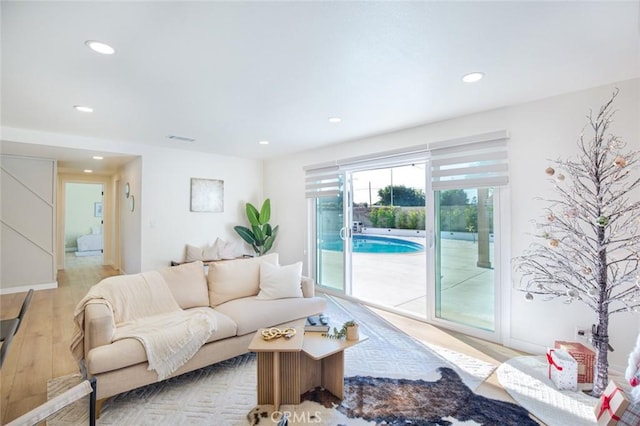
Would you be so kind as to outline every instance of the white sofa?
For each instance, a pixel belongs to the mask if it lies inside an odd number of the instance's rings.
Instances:
[[[248,352],[248,345],[257,329],[274,326],[283,326],[290,322],[323,312],[326,308],[326,299],[314,296],[314,281],[298,274],[299,283],[293,288],[290,283],[295,269],[301,270],[301,264],[278,268],[278,254],[270,254],[260,257],[212,263],[206,275],[201,261],[172,267],[159,271],[166,282],[175,300],[183,310],[201,309],[214,312],[216,326],[215,332],[190,360],[176,370],[169,377],[175,376],[225,360]],[[83,338],[74,350],[79,350],[88,374],[97,379],[97,398],[100,406],[104,399],[122,392],[157,382],[158,376],[155,371],[150,371],[144,346],[135,337],[112,341],[117,327],[109,303],[86,303],[77,309],[77,324],[83,324]],[[273,286],[273,278],[277,280],[279,276],[290,284]],[[131,275],[118,277],[126,280]]]

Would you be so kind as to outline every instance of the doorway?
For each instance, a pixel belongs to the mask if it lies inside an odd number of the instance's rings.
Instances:
[[[70,269],[91,266],[98,266],[103,264],[104,243],[104,224],[103,219],[104,185],[99,183],[65,182],[64,187],[64,233],[65,269]]]

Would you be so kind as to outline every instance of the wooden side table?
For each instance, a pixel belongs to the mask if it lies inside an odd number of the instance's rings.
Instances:
[[[302,349],[300,385],[303,392],[316,387],[321,386],[340,399],[344,399],[344,350],[368,339],[368,337],[360,333],[359,340],[333,339],[323,336],[321,332],[306,332]]]
[[[263,339],[261,333],[263,329],[258,330],[249,345],[248,350],[257,353],[257,404],[273,404],[276,412],[281,404],[300,404],[300,352],[303,346],[304,332],[304,319],[294,325],[297,334],[290,339],[279,338],[269,341]]]

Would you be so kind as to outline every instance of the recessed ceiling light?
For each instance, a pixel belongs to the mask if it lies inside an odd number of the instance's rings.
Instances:
[[[84,173],[93,173],[93,170],[89,169],[85,169],[84,171],[83,169]]]
[[[331,117],[327,120],[331,123],[339,123],[343,120],[339,117]]]
[[[115,49],[112,47],[102,42],[97,41],[93,40],[87,40],[86,42],[85,40],[85,45],[94,51],[101,54],[108,55],[115,53]]]
[[[85,112],[89,113],[94,111],[93,108],[85,106],[78,105],[74,105],[73,108],[81,112]]]
[[[105,158],[101,156],[93,156],[92,158],[96,160],[102,160]]]
[[[258,142],[261,145],[268,145],[269,143],[269,141],[267,140],[262,140]]]
[[[474,72],[466,74],[462,78],[462,80],[467,83],[471,83],[476,82],[480,80],[484,77],[484,73],[480,72]]]

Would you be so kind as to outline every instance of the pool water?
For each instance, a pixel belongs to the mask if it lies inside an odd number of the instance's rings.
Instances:
[[[363,235],[354,235],[352,238],[353,252],[358,253],[414,253],[424,251],[424,246],[418,243],[401,239]],[[343,247],[343,240],[335,240],[331,241],[323,241],[322,246],[323,249],[333,251],[342,251]]]

